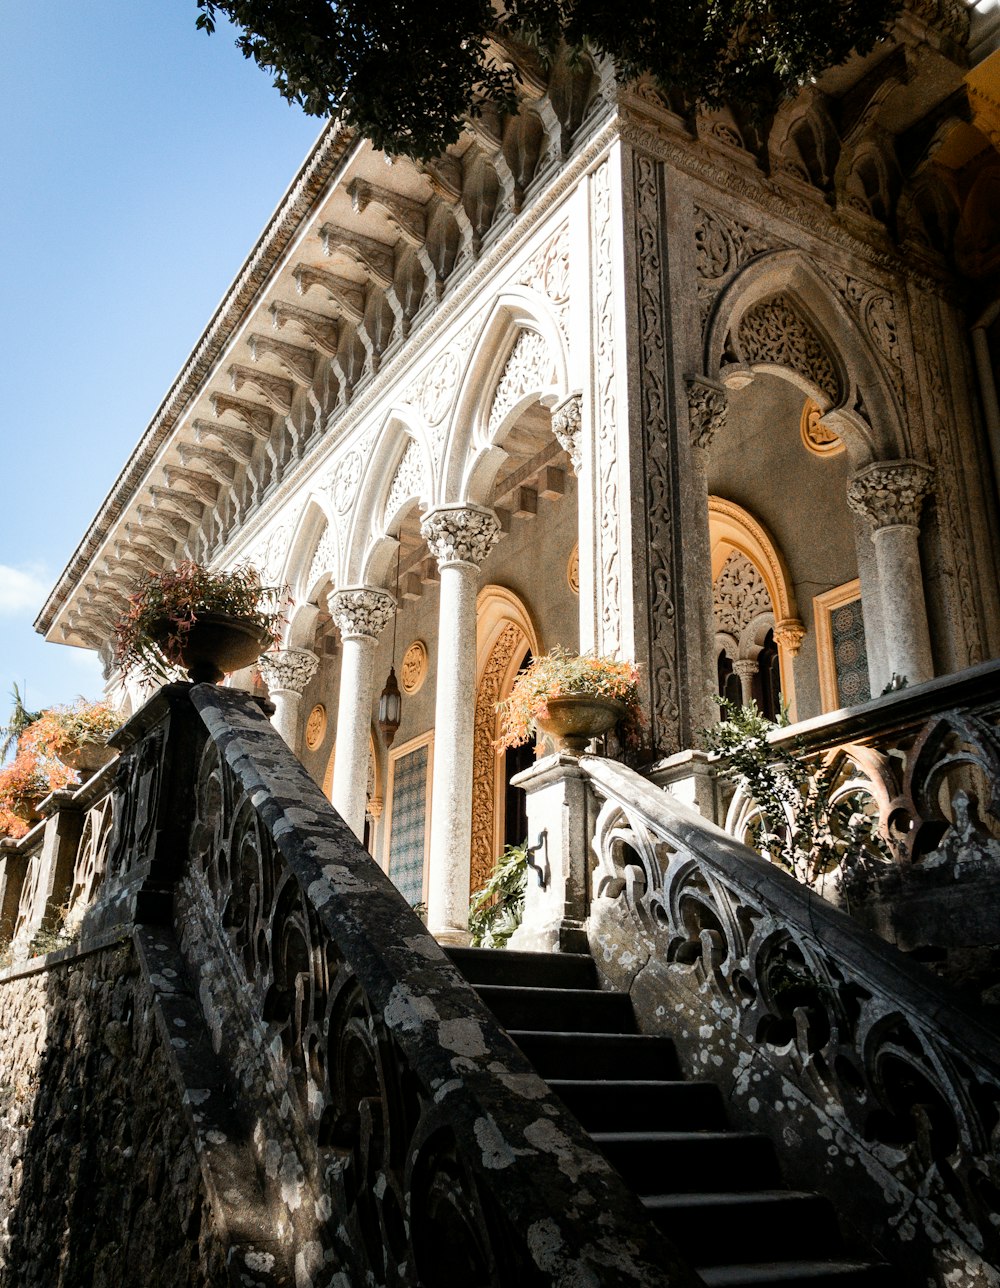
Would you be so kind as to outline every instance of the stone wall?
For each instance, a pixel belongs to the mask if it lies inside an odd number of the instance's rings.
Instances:
[[[221,1244],[212,1234],[201,1177],[154,1020],[152,1002],[142,980],[130,941],[95,952],[65,956],[47,968],[24,970],[0,981],[0,1288],[130,1288],[180,1288],[228,1283]]]

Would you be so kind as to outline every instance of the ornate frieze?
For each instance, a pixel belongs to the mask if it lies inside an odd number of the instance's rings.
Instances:
[[[695,206],[695,261],[698,277],[697,290],[703,331],[715,300],[726,278],[734,273],[756,255],[774,248],[776,244],[758,230],[722,214]]]
[[[724,387],[703,377],[687,377],[691,445],[707,450],[716,434],[724,429],[728,411],[728,394]]]
[[[330,610],[343,639],[358,638],[377,639],[392,616],[395,608],[395,599],[390,593],[380,588],[363,586],[340,589],[330,599]]]
[[[534,331],[522,330],[497,385],[489,417],[488,432],[491,439],[510,410],[527,395],[541,392],[551,385],[554,375],[553,363],[547,343],[541,335]]]
[[[271,693],[278,691],[289,691],[301,694],[315,675],[319,664],[319,657],[310,650],[293,648],[268,652],[260,657],[258,664],[261,674]]]
[[[745,630],[764,613],[774,614],[773,605],[764,579],[759,569],[746,555],[734,550],[725,561],[713,585],[713,607],[716,632],[732,637],[739,646]]]
[[[441,568],[454,564],[469,564],[480,567],[502,534],[499,522],[492,512],[480,506],[444,506],[427,514],[421,522],[421,533]]]
[[[876,463],[866,467],[853,477],[848,488],[848,503],[851,509],[871,523],[876,530],[892,526],[919,526],[921,506],[931,487],[933,472],[930,467],[916,461],[902,460]]]
[[[310,566],[306,588],[307,593],[316,585],[320,578],[328,574],[335,575],[337,568],[337,545],[335,533],[328,523],[318,543]]]
[[[522,631],[514,622],[508,622],[500,632],[480,679],[476,698],[473,755],[473,800],[470,893],[480,889],[492,874],[496,859],[494,842],[497,756],[494,746],[496,734],[496,705],[502,695],[501,687],[517,648],[525,640]]]
[[[789,367],[813,383],[834,403],[839,400],[839,381],[829,354],[811,326],[788,297],[778,294],[750,307],[740,319],[737,336],[740,353],[746,364],[767,363]]]
[[[609,162],[603,162],[592,175],[592,244],[595,304],[594,361],[596,391],[595,472],[598,481],[596,515],[596,552],[598,607],[598,650],[607,653],[616,653],[621,647],[621,542],[618,474],[618,416],[616,392],[617,355],[615,346],[614,239]]]
[[[461,372],[460,356],[451,348],[439,356],[428,371],[420,395],[420,408],[427,423],[432,426],[440,423],[449,409],[456,390]]]
[[[345,514],[349,509],[355,497],[358,483],[362,472],[362,458],[359,451],[351,450],[339,463],[334,473],[330,490],[331,499],[338,515]]]
[[[583,463],[582,444],[582,398],[580,394],[574,394],[560,404],[552,413],[551,422],[552,430],[557,440],[570,457],[575,474],[579,475]]]

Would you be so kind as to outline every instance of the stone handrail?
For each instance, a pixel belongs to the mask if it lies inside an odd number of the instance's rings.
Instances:
[[[115,737],[121,753],[108,874],[84,925],[85,934],[106,934],[116,925],[140,922],[137,943],[187,1085],[184,1097],[224,1229],[235,1230],[240,1216],[229,1199],[236,1141],[221,1130],[207,1130],[220,1076],[197,1068],[195,1030],[204,1023],[245,1139],[252,1174],[259,1176],[271,1245],[247,1237],[230,1255],[257,1284],[496,1285],[668,1285],[691,1288],[698,1284],[586,1136],[512,1044],[377,864],[370,858],[248,694],[207,686],[172,685],[162,690]]]
[[[22,839],[0,841],[0,943],[7,945],[11,961],[22,962],[35,951],[42,951],[39,940],[47,933],[46,947],[55,947],[57,938],[69,942],[76,935],[85,912],[95,898],[103,876],[111,827],[113,762],[78,786],[54,791],[39,805],[43,818]]]
[[[597,858],[588,935],[599,968],[609,983],[630,990],[644,1030],[670,1032],[694,1070],[709,1068],[727,1084],[734,1116],[746,1125],[769,1125],[785,1146],[782,1155],[790,1183],[813,1189],[822,1178],[850,1226],[899,1266],[901,1254],[914,1282],[968,1286],[1000,1282],[983,1269],[1000,1264],[1000,1238],[995,1221],[1000,1171],[996,1140],[1000,1118],[1000,1042],[981,1011],[962,1002],[933,976],[689,808],[622,765],[587,755],[579,764],[601,801],[592,847]]]

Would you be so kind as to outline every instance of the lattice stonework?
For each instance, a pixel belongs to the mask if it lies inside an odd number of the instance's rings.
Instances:
[[[831,616],[831,625],[838,694],[841,706],[848,707],[866,701],[871,698],[865,635],[861,602],[858,598],[834,610]]]
[[[470,892],[480,889],[492,872],[496,858],[495,829],[497,756],[493,746],[496,727],[495,705],[501,696],[501,687],[516,649],[524,643],[524,634],[514,622],[508,622],[500,633],[481,676],[476,699],[473,765],[473,803]]]
[[[395,759],[392,792],[391,825],[388,873],[398,889],[411,905],[422,902],[427,812],[427,788],[428,746],[425,744]]]

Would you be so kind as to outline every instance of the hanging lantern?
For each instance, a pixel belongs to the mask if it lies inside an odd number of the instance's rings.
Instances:
[[[380,696],[377,722],[386,747],[390,747],[401,722],[401,695],[394,668],[392,665],[385,686]]]

